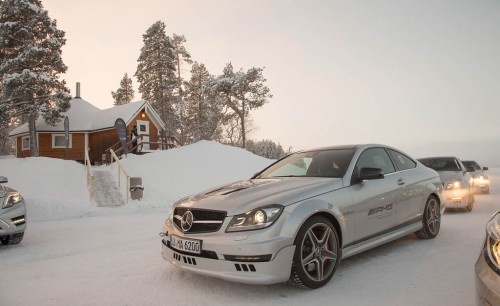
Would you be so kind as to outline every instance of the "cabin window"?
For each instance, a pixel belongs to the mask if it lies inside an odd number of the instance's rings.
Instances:
[[[52,148],[66,148],[65,135],[63,134],[52,134]],[[68,148],[72,148],[72,134],[69,135]]]
[[[29,150],[30,148],[30,137],[28,136],[24,136],[26,137],[22,137],[22,150]]]

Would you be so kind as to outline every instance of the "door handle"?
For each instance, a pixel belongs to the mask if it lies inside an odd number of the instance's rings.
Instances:
[[[398,179],[397,184],[400,186],[405,184],[405,180],[403,178],[399,178],[401,179]]]

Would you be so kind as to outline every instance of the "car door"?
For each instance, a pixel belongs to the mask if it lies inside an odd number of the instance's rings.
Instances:
[[[399,223],[411,222],[413,220],[419,218],[423,210],[423,205],[425,205],[425,199],[423,199],[423,189],[421,185],[424,179],[417,169],[417,163],[413,160],[404,154],[395,150],[387,149],[396,167],[398,175],[398,184],[401,188],[401,195],[397,203],[397,212]]]
[[[353,179],[350,186],[353,202],[355,221],[355,238],[356,242],[370,239],[395,226],[396,220],[396,204],[398,200],[400,186],[397,181],[398,177],[395,172],[395,168],[387,152],[383,148],[377,147],[367,149],[361,153],[357,161],[352,174]],[[360,181],[355,181],[358,176],[360,169],[365,167],[372,168],[380,168],[384,174],[384,178],[380,179]]]

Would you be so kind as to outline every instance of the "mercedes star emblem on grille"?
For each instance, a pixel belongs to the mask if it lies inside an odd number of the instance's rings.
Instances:
[[[193,215],[191,211],[187,211],[182,215],[181,226],[182,230],[186,232],[190,230],[192,226],[193,222]]]

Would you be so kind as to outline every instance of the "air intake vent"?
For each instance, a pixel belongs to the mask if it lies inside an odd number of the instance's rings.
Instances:
[[[254,265],[252,264],[246,265],[248,264],[235,264],[235,267],[238,272],[256,272],[256,269]]]
[[[197,265],[196,260],[195,258],[183,255],[177,254],[178,253],[173,253],[173,258],[178,261],[181,262],[185,263],[183,264]]]
[[[231,190],[224,193],[221,195],[227,195],[243,190],[248,189],[246,188],[236,188],[238,189]]]

